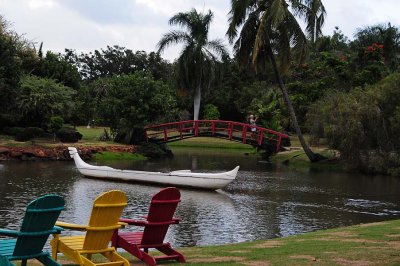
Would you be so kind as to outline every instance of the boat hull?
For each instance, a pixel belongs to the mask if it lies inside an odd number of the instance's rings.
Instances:
[[[184,187],[214,190],[224,188],[235,179],[240,166],[238,166],[229,172],[215,173],[196,173],[189,170],[182,170],[170,172],[169,173],[126,170],[115,169],[107,166],[96,166],[85,163],[80,157],[75,147],[68,147],[71,156],[74,160],[78,170],[82,175],[93,178],[121,181],[128,182],[157,184]]]

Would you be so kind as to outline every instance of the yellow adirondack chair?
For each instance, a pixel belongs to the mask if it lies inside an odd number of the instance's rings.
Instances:
[[[114,247],[110,247],[109,243],[115,230],[121,227],[119,223],[119,219],[125,206],[127,205],[127,198],[124,192],[116,190],[112,190],[102,194],[95,199],[88,225],[80,225],[61,222],[55,224],[66,229],[81,231],[86,231],[85,235],[59,237],[61,236],[55,235],[50,244],[52,248],[52,257],[57,260],[57,253],[61,252],[77,264],[83,266],[94,266],[98,265],[107,266],[130,266],[129,261],[118,254]],[[100,254],[107,258],[109,262],[93,262],[92,257],[95,254]]]

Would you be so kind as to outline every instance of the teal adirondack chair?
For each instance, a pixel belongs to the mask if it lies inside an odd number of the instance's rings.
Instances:
[[[0,255],[0,266],[15,266],[14,264],[9,261],[6,257]]]
[[[10,261],[17,260],[21,260],[21,266],[25,266],[28,259],[38,259],[42,264],[50,266],[59,266],[60,264],[53,260],[48,252],[44,252],[43,248],[50,234],[56,234],[61,232],[62,228],[56,227],[54,225],[58,218],[60,213],[64,208],[65,203],[62,197],[55,195],[45,195],[31,202],[27,207],[24,219],[23,219],[20,231],[0,229],[0,235],[4,236],[13,237],[16,239],[0,239],[0,265],[13,265]]]

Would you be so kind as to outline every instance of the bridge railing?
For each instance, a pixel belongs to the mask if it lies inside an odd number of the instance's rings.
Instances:
[[[257,126],[252,126],[249,124],[231,121],[217,120],[188,120],[186,121],[181,121],[149,126],[145,127],[145,133],[147,141],[151,139],[164,141],[165,142],[187,138],[201,136],[222,137],[234,141],[238,141],[243,143],[262,145],[264,141],[276,142],[276,150],[279,151],[283,139],[288,138],[288,135],[269,129]],[[256,132],[251,131],[252,128],[256,128]]]

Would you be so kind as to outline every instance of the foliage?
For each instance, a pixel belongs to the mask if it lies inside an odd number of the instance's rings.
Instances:
[[[12,108],[13,100],[16,96],[20,78],[20,64],[16,56],[17,52],[15,45],[11,37],[5,34],[0,32],[0,104],[0,114],[10,110]]]
[[[56,137],[56,132],[62,128],[64,123],[64,121],[62,117],[58,116],[54,116],[50,118],[49,126],[50,130],[53,134],[53,140],[55,143]]]
[[[400,92],[397,85],[400,84],[400,74],[397,73],[389,76],[377,84],[364,89],[358,88],[348,93],[342,92],[331,92],[313,105],[308,115],[308,124],[314,137],[326,137],[330,147],[339,150],[342,158],[347,162],[349,166],[371,173],[381,173],[388,174],[397,172],[400,167],[400,155],[398,152],[400,149],[400,110],[398,106],[400,99]]]
[[[75,143],[82,139],[82,134],[79,133],[79,132],[72,128],[68,127],[64,127],[60,129],[59,129],[56,134],[57,138],[59,138],[60,141],[64,143]]]
[[[160,81],[155,81],[152,77],[140,72],[129,75],[114,76],[109,78],[101,79],[93,83],[94,87],[101,83],[107,90],[107,97],[99,98],[98,115],[108,126],[117,131],[117,137],[116,141],[127,143],[136,143],[143,140],[144,134],[143,129],[145,125],[173,121],[177,115],[176,102],[171,88]]]
[[[64,121],[62,117],[58,116],[54,116],[50,118],[49,128],[50,128],[52,132],[56,132],[57,131],[63,127]]]
[[[230,24],[227,34],[231,42],[237,37],[235,44],[235,53],[242,65],[246,65],[251,57],[252,65],[256,71],[260,70],[265,71],[267,63],[271,63],[273,72],[280,89],[288,110],[291,119],[291,123],[297,135],[304,150],[311,162],[315,162],[324,158],[318,154],[314,154],[306,142],[300,128],[293,105],[285,85],[282,74],[287,73],[291,59],[295,58],[301,62],[305,59],[307,48],[307,40],[295,16],[305,18],[307,25],[307,29],[312,30],[313,40],[317,36],[323,23],[325,10],[321,0],[311,0],[306,2],[294,0],[295,1],[282,1],[278,0],[268,1],[251,1],[243,2],[239,0],[233,0],[229,20]],[[307,3],[304,7],[300,4]],[[240,34],[238,34],[238,28],[240,28]]]
[[[9,135],[14,136],[16,141],[27,141],[32,139],[35,138],[44,136],[45,133],[43,129],[36,127],[29,127],[25,128],[21,127],[12,127],[10,128],[6,128],[4,129],[4,133]]]
[[[383,24],[379,24],[358,29],[355,35],[355,40],[351,44],[353,50],[364,50],[365,48],[374,44],[378,44],[383,45],[380,47],[381,51],[380,52],[382,56],[380,59],[384,61],[385,65],[392,71],[397,70],[400,65],[399,57],[400,53],[400,33],[398,29],[392,26],[389,22],[387,25]]]
[[[385,65],[383,52],[384,46],[380,44],[376,43],[372,43],[372,44],[358,51],[357,63],[357,67],[355,75],[353,84],[356,86],[363,86],[376,83],[377,82],[389,74],[389,71],[386,65]]]
[[[256,75],[252,68],[241,68],[235,60],[226,60],[223,64],[223,74],[221,82],[218,84],[213,84],[209,91],[204,93],[204,101],[212,104],[218,107],[221,119],[233,121],[245,121],[249,110],[239,107],[248,105],[246,104],[242,105],[239,102],[244,101],[247,103],[247,99],[253,98],[250,96],[241,98],[243,94],[243,90],[252,83],[259,79],[261,75]]]
[[[116,45],[112,46],[109,46],[105,49],[95,50],[94,52],[77,54],[73,50],[67,49],[65,50],[64,59],[78,68],[82,77],[87,80],[95,80],[102,77],[109,77],[115,75],[130,74],[139,71],[145,71],[151,73],[155,79],[167,80],[168,76],[171,72],[171,67],[169,63],[161,58],[158,54],[152,52],[148,54],[144,51],[138,51],[134,53],[132,50]]]
[[[38,67],[30,73],[39,77],[47,78],[55,80],[59,83],[74,89],[77,90],[80,88],[81,78],[76,66],[71,64],[60,55],[57,55],[49,51],[48,51],[44,58],[39,57]]]
[[[217,106],[216,106],[212,104],[206,104],[204,108],[203,115],[203,119],[208,120],[219,120],[220,116],[220,114]]]
[[[349,41],[348,37],[344,35],[342,31],[336,26],[333,32],[333,36],[323,36],[316,40],[316,47],[315,51],[317,52],[330,51],[337,51],[348,52],[349,48]]]
[[[209,10],[207,14],[198,13],[194,8],[190,11],[185,13],[179,13],[173,16],[169,21],[170,25],[180,25],[185,30],[181,31],[175,30],[163,35],[163,36],[157,45],[159,53],[163,52],[166,48],[173,44],[183,43],[183,49],[178,60],[177,71],[181,87],[194,92],[194,120],[198,120],[200,111],[201,93],[210,88],[212,82],[215,81],[220,68],[219,62],[223,59],[228,57],[226,49],[221,39],[212,40],[208,40],[209,27],[213,17],[213,13]]]
[[[273,87],[272,87],[265,82],[254,82],[254,83],[244,87],[240,92],[238,97],[235,101],[235,104],[240,111],[248,115],[253,113],[258,119],[256,123],[264,127],[280,131],[289,127],[289,121],[287,118],[287,113],[281,94]]]
[[[139,146],[136,151],[138,153],[146,157],[151,158],[156,158],[171,157],[173,156],[172,152],[166,144],[160,143],[143,143],[145,144]]]
[[[55,82],[54,80],[35,77],[36,76],[24,76],[21,80],[21,88],[19,94],[16,99],[16,106],[22,117],[21,119],[27,124],[32,124],[41,127],[45,127],[47,122],[51,116],[59,115],[66,116],[70,113],[71,107],[73,104],[72,97],[76,92],[70,88]]]

